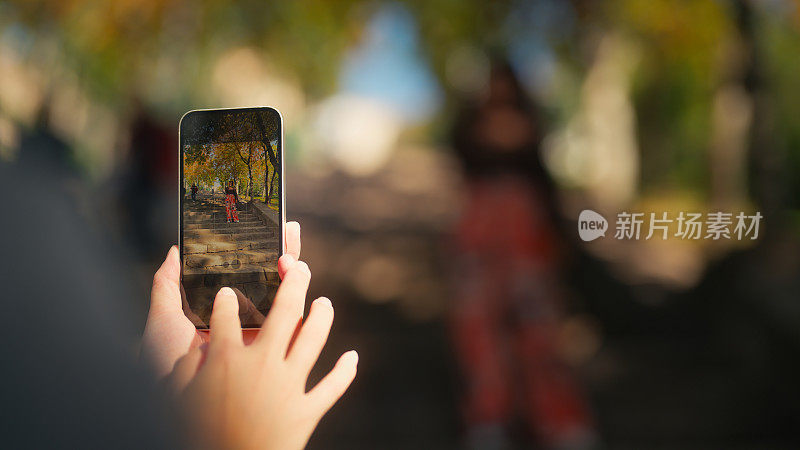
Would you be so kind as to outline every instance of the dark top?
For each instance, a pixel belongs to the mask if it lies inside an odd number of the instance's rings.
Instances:
[[[468,181],[478,180],[506,175],[514,175],[524,179],[543,197],[550,220],[554,223],[560,222],[559,209],[556,202],[555,185],[544,167],[540,158],[541,128],[538,111],[526,100],[521,100],[515,107],[528,123],[531,131],[531,138],[514,148],[499,149],[482,142],[477,133],[486,117],[486,110],[479,105],[472,105],[466,108],[459,114],[452,131],[452,143],[457,158],[460,162]]]
[[[226,196],[231,194],[234,195],[236,202],[238,202],[238,195],[235,189],[236,188],[226,188],[225,192]]]
[[[62,165],[47,156],[41,148],[53,145],[35,137],[24,138],[19,152],[26,155],[14,164],[0,162],[0,189],[26,192],[26,196],[6,196],[4,208],[14,212],[12,219],[0,221],[0,282],[3,288],[3,322],[0,328],[0,361],[4,362],[0,376],[3,404],[0,420],[4,425],[3,448],[176,448],[173,432],[177,428],[159,397],[166,398],[147,371],[136,362],[136,350],[141,317],[130,309],[138,303],[146,302],[126,277],[131,268],[121,259],[122,252],[97,231],[97,222],[88,222],[80,216],[81,209],[72,194],[78,179],[66,173]]]

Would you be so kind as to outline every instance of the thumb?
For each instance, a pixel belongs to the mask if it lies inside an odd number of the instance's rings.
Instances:
[[[169,251],[163,263],[154,276],[151,294],[151,303],[150,307],[151,311],[176,310],[182,310],[180,291],[180,260],[177,246],[172,246]]]

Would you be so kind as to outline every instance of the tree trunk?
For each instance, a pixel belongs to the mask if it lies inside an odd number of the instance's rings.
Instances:
[[[271,197],[273,180],[279,169],[279,165],[277,155],[273,151],[266,133],[266,127],[263,122],[263,118],[259,117],[255,122],[257,123],[261,136],[261,142],[264,147],[265,156],[268,157],[273,167],[272,181],[265,173],[265,190],[269,195],[264,199],[268,203]],[[267,187],[267,182],[270,185]]]
[[[248,186],[247,190],[248,196],[252,198],[252,169],[250,165],[248,165]]]
[[[271,178],[270,176],[269,184],[269,188],[267,196],[265,198],[265,203],[269,204],[273,194],[274,185],[275,177],[277,173],[277,169],[273,167],[273,172]]]
[[[252,192],[251,188],[252,184],[252,164],[251,166],[252,158],[252,146],[248,146],[249,153],[247,159],[244,158],[243,155],[238,147],[236,149],[241,161],[245,164],[248,170],[248,180],[247,191],[248,196],[252,197]],[[237,187],[237,193],[238,191],[238,185]]]

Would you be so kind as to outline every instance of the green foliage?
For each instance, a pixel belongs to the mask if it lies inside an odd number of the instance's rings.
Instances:
[[[570,120],[581,101],[581,86],[588,69],[592,67],[599,38],[607,34],[619,34],[641,51],[631,89],[640,151],[642,187],[646,190],[679,185],[703,194],[713,171],[707,156],[712,145],[714,100],[722,84],[739,84],[757,102],[753,127],[771,129],[759,132],[770,139],[747,144],[749,155],[773,152],[789,173],[800,173],[800,17],[796,1],[768,2],[741,0],[624,0],[597,2],[552,0],[547,2],[456,0],[411,0],[403,3],[416,21],[423,55],[448,95],[455,93],[445,74],[455,50],[464,47],[503,52],[533,36],[553,60],[553,78],[544,107],[554,113],[557,128]],[[90,101],[117,115],[137,100],[166,123],[174,123],[175,116],[196,105],[217,105],[213,84],[215,65],[225,53],[242,46],[254,49],[269,68],[299,86],[308,107],[334,92],[346,51],[362,37],[371,15],[382,3],[362,0],[259,1],[219,2],[212,1],[184,2],[152,0],[103,2],[42,0],[33,2],[13,0],[0,4],[0,27],[10,31],[3,36],[18,47],[21,57],[44,73],[43,87],[59,89],[58,77],[74,73]],[[236,124],[229,120],[208,129],[185,149],[185,177],[207,185],[228,179],[245,180],[241,188],[256,196],[277,197],[280,176],[272,176],[281,161],[269,142],[276,140],[277,123],[254,115]],[[568,20],[548,28],[519,13],[534,4],[565,9]],[[752,64],[761,85],[756,93],[731,64],[731,52],[742,67]],[[237,142],[248,132],[259,151],[247,147],[210,149],[204,142]],[[453,94],[451,108],[424,131],[444,134],[458,100]],[[800,182],[791,181],[794,198],[800,198]],[[749,16],[750,36],[743,32],[743,16]],[[516,28],[508,28],[516,15]]]
[[[188,185],[195,183],[202,188],[225,187],[229,181],[234,181],[243,200],[260,197],[263,201],[267,190],[271,195],[270,202],[275,201],[277,206],[279,177],[271,160],[263,151],[264,145],[260,142],[248,141],[246,142],[230,142],[188,145],[184,146],[184,179]],[[271,151],[275,154],[275,149],[268,145]],[[267,189],[271,181],[273,189]]]

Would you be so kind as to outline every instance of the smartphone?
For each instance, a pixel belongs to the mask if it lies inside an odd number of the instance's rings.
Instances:
[[[181,287],[184,312],[198,329],[207,329],[215,296],[222,287],[230,287],[236,292],[239,302],[239,312],[242,328],[259,328],[272,303],[279,284],[277,261],[285,249],[284,235],[285,213],[283,165],[283,126],[281,113],[270,107],[249,108],[198,110],[188,112],[181,118],[179,126],[180,160],[179,245],[182,264]]]

